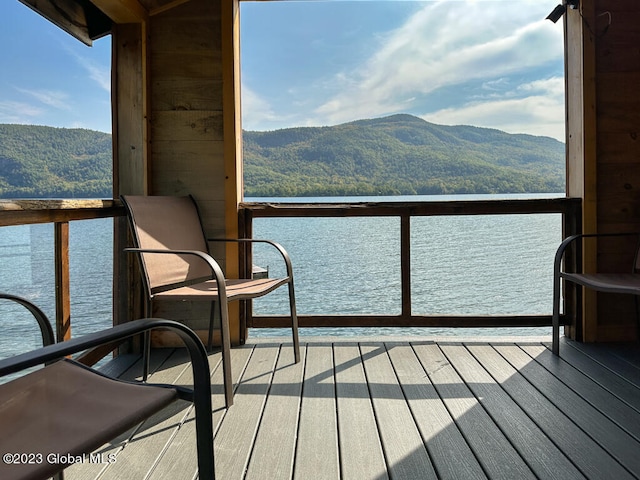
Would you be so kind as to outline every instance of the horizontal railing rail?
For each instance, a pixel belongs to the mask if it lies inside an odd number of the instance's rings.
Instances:
[[[400,240],[401,314],[394,315],[299,315],[300,327],[516,327],[551,326],[551,315],[414,315],[411,310],[411,279],[410,236],[411,218],[425,216],[540,214],[555,213],[562,215],[563,237],[581,231],[581,199],[563,198],[411,202],[305,203],[247,202],[240,204],[240,224],[241,234],[252,239],[253,219],[260,218],[308,217],[400,217]],[[278,315],[254,315],[249,304],[244,312],[242,321],[246,327],[283,327],[287,325],[286,317]],[[568,317],[574,318],[576,306],[575,292],[568,292],[565,296],[565,307],[561,322],[566,325]],[[247,275],[251,270],[252,264],[251,251],[247,250],[242,255],[241,267]],[[574,269],[578,262],[573,257]]]
[[[124,209],[118,200],[84,199],[18,199],[12,200],[0,199],[0,226],[12,226],[45,223],[66,223],[70,221],[112,217],[125,215]]]
[[[71,336],[71,310],[69,260],[69,222],[73,221],[115,217],[124,215],[125,211],[120,202],[115,200],[85,199],[23,199],[9,200],[0,200],[0,227],[50,223],[54,224],[55,299],[56,324],[55,328],[57,341],[68,340]]]

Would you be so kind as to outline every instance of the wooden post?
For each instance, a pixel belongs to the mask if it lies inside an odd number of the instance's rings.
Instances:
[[[57,342],[71,339],[70,291],[69,258],[69,222],[56,222],[54,227],[55,269],[56,337]]]
[[[596,74],[594,38],[585,26],[585,22],[592,25],[595,18],[595,0],[582,0],[579,9],[568,9],[564,17],[565,33],[565,66],[567,133],[567,196],[582,199],[582,228],[585,233],[598,233],[597,163],[596,132],[597,128],[596,109]],[[582,296],[581,309],[583,313],[580,325],[568,332],[574,339],[584,341],[596,341],[598,323],[597,314],[597,292],[588,289]],[[597,272],[597,241],[590,241],[582,245],[582,268],[585,273]]]
[[[400,217],[401,221],[401,237],[400,241],[401,245],[401,288],[402,310],[402,318],[411,318],[411,272],[410,249],[411,245],[410,232],[410,214],[404,214]]]
[[[240,60],[239,43],[240,13],[238,0],[221,2],[221,41],[223,99],[223,129],[225,188],[224,196],[225,202],[225,233],[228,238],[238,238],[238,207],[243,195],[243,186],[242,133],[240,102]],[[231,278],[239,278],[239,244],[230,243],[226,245],[225,256],[226,275]],[[239,302],[232,302],[229,306],[229,318],[232,344],[240,344],[243,328],[241,324]]]

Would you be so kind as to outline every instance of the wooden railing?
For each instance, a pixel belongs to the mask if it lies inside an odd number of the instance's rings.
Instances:
[[[252,223],[254,218],[313,217],[400,217],[401,315],[299,315],[300,327],[434,327],[496,327],[551,326],[551,315],[524,315],[494,316],[414,315],[411,310],[410,229],[411,217],[454,215],[494,215],[562,213],[563,237],[580,231],[581,203],[579,199],[556,198],[549,199],[458,201],[410,202],[373,202],[336,204],[332,203],[268,203],[254,202],[241,204],[240,214],[241,234],[248,238],[252,237]],[[248,307],[244,320],[248,327],[282,327],[288,324],[283,316],[272,315],[254,316]],[[576,301],[570,295],[565,297],[565,311],[573,316]],[[246,251],[242,264],[245,274],[249,272],[252,264],[251,253]],[[569,316],[566,312],[562,319],[564,323]]]
[[[71,308],[69,270],[69,222],[73,221],[113,217],[125,214],[124,209],[117,201],[111,200],[0,200],[0,227],[22,225],[49,223],[54,223],[55,300],[56,322],[56,341],[66,340],[71,337]]]
[[[242,203],[239,213],[240,235],[248,238],[252,238],[252,222],[254,218],[311,217],[400,217],[401,315],[300,315],[300,325],[304,327],[426,327],[430,326],[483,327],[551,326],[551,315],[470,316],[414,315],[411,311],[410,243],[411,217],[443,215],[477,215],[562,213],[563,237],[580,232],[581,204],[579,199],[559,198],[551,199],[465,201],[410,202],[387,203],[377,202],[339,204],[333,203]],[[123,216],[126,212],[117,200],[0,200],[0,227],[44,223],[54,223],[56,310],[56,332],[58,340],[70,338],[69,241],[69,221]],[[244,312],[243,323],[249,327],[286,327],[286,319],[281,316],[253,316],[250,307]],[[565,294],[565,312],[561,321],[568,324],[567,318],[575,318],[578,303],[574,293]],[[241,255],[241,268],[251,273],[251,255],[248,251]]]

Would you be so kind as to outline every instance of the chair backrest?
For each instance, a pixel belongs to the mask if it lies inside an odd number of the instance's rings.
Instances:
[[[134,196],[120,196],[127,210],[132,233],[136,247],[143,249],[176,250],[193,250],[208,253],[208,246],[196,204],[192,196]],[[198,257],[190,255],[176,255],[143,253],[140,257],[141,266],[150,294],[180,285],[193,283],[211,278],[211,270],[205,262]]]

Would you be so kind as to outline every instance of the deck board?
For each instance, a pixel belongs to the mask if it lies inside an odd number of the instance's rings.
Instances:
[[[548,341],[446,339],[315,339],[311,336],[301,343],[302,362],[294,365],[290,342],[262,339],[231,351],[236,401],[230,409],[224,409],[220,353],[211,354],[216,477],[223,480],[290,479],[364,480],[403,479],[527,479],[640,479],[640,358],[637,347],[574,344],[563,339],[560,360],[549,353]],[[67,480],[120,478],[158,480],[192,480],[197,477],[193,406],[180,402],[163,411],[98,451],[118,454],[112,464],[77,464],[64,472]],[[192,377],[183,351],[165,350],[154,352],[151,380],[189,384]],[[140,365],[128,359],[129,364],[107,367],[130,379],[139,375]]]
[[[515,478],[522,479],[530,479],[535,478],[533,473],[486,411],[482,406],[468,385],[459,375],[454,365],[438,345],[420,345],[416,348],[425,367],[440,396],[454,418],[463,435],[489,478],[506,480]]]
[[[497,346],[498,351],[507,356],[510,363],[557,407],[562,411],[588,435],[595,441],[623,466],[633,472],[640,472],[640,443],[617,425],[609,420],[604,414],[590,404],[568,386],[555,377],[551,376],[539,365],[531,361],[530,357],[516,346]],[[621,473],[618,478],[623,478]]]
[[[549,372],[579,395],[621,428],[638,440],[640,439],[640,417],[637,415],[638,411],[598,383],[594,383],[591,379],[565,361],[558,361],[547,348],[540,346],[523,346],[522,349]],[[633,388],[632,384],[627,387]]]
[[[269,345],[268,347],[254,349],[250,360],[236,389],[233,406],[227,412],[215,437],[220,439],[215,461],[217,470],[228,472],[228,478],[242,478],[247,468],[254,441],[266,402],[266,396],[269,390],[276,364],[279,350],[275,345]]]
[[[300,421],[294,478],[302,480],[313,478],[318,480],[340,478],[337,424],[334,373],[333,351],[331,344],[321,344],[307,345],[305,372],[303,384],[300,412]]]
[[[181,424],[175,426],[172,440],[153,465],[151,478],[158,480],[183,478],[190,479],[195,477],[197,469],[195,435],[194,410],[191,408]],[[212,402],[214,410],[213,416],[214,428],[220,423],[225,414],[222,384],[223,379],[221,359],[220,354],[210,357],[210,365],[212,372]],[[251,351],[239,351],[232,359],[233,382],[237,385],[243,369],[248,361]],[[124,478],[117,476],[113,478]]]
[[[633,366],[628,361],[601,348],[584,346],[579,347],[569,343],[566,349],[564,347],[562,358],[581,371],[594,381],[640,412],[640,393],[638,389],[640,382],[640,370]]]
[[[365,344],[361,346],[365,369],[379,430],[380,437],[387,461],[387,467],[391,478],[418,479],[424,479],[437,478],[435,470],[419,432],[396,376],[388,354],[385,345],[381,344]]]
[[[503,386],[518,403],[524,413],[530,416],[546,434],[582,472],[588,478],[596,479],[601,478],[629,478],[629,474],[590,437],[584,431],[581,426],[573,422],[564,411],[558,408],[532,384],[528,382],[524,376],[519,373],[520,382],[503,382]],[[499,374],[499,369],[495,374]]]
[[[455,424],[445,405],[441,400],[412,347],[408,344],[401,344],[389,349],[389,353],[405,396],[423,440],[436,469],[439,478],[443,480],[457,480],[462,478],[470,480],[487,478],[483,470],[465,439]]]
[[[475,396],[520,455],[538,478],[565,480],[585,478],[530,417],[522,414],[522,410],[509,394],[509,388],[518,388],[518,386],[505,387],[504,383],[522,383],[523,379],[518,377],[518,372],[510,368],[491,346],[485,345],[472,345],[468,346],[457,345],[443,347],[443,351],[452,362],[463,379],[470,387]]]
[[[337,399],[339,442],[341,454],[341,466],[342,478],[346,480],[359,480],[363,478],[374,478],[383,480],[388,478],[384,456],[378,432],[375,415],[361,357],[359,345],[355,343],[347,343],[334,346],[335,370],[335,379]]]
[[[293,472],[301,395],[305,361],[304,350],[301,351],[301,361],[297,364],[293,364],[293,347],[283,347],[279,353],[278,361],[257,436],[246,476],[248,480],[258,480],[268,478],[292,479]]]

